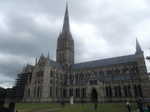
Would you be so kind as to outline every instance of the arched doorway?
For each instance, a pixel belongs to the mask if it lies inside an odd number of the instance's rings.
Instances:
[[[98,99],[98,94],[96,89],[94,88],[92,88],[91,95],[91,102],[96,103],[97,103]]]

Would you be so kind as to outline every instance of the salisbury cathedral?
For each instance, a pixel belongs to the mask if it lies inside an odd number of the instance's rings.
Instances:
[[[136,50],[134,54],[118,57],[114,57],[110,58],[91,61],[80,63],[74,63],[74,40],[72,35],[70,31],[68,7],[66,5],[66,9],[64,19],[63,27],[61,32],[59,35],[57,42],[56,61],[54,61],[48,56],[41,55],[34,65],[28,65],[24,68],[20,74],[26,75],[27,79],[25,85],[23,100],[25,102],[60,102],[62,101],[69,102],[70,98],[74,98],[74,102],[90,102],[95,99],[97,102],[117,102],[129,100],[133,101],[138,98],[150,99],[150,82],[146,68],[143,52],[139,43],[136,39]]]

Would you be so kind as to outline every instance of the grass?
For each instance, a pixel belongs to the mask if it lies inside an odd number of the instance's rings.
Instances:
[[[94,110],[94,104],[80,104],[68,105],[61,110],[60,112],[124,112],[128,112],[128,111],[125,104],[122,103],[122,104],[117,103],[119,104],[110,103],[108,104],[98,104],[98,106],[97,111]],[[135,106],[133,104],[132,106],[132,110],[135,110]]]
[[[58,109],[56,108],[60,109],[55,112],[128,112],[128,111],[125,104],[121,103],[114,103],[102,104],[98,104],[98,106],[97,111],[94,111],[94,105],[92,104],[72,104],[74,105],[66,104],[63,108],[62,106],[58,104],[54,104],[42,103],[41,104],[39,103],[35,104],[35,103],[30,104],[32,103],[20,103],[16,105],[16,110],[17,108],[18,112],[38,112],[36,111],[40,112],[38,111],[42,112],[42,110],[51,109]],[[132,105],[132,110],[135,110],[136,106],[132,104],[131,107]]]
[[[18,112],[34,112],[47,109],[60,108],[60,105],[56,104],[41,103],[19,103],[17,104],[16,105],[16,110],[18,110]]]

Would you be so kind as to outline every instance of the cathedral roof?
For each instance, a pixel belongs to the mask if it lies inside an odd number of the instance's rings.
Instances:
[[[137,60],[137,56],[135,55],[129,55],[125,56],[116,57],[105,59],[92,61],[81,63],[74,64],[72,67],[74,68],[72,69],[81,69],[94,68],[98,67],[111,66],[112,65],[126,63],[131,62],[135,62]]]
[[[62,68],[62,67],[59,63],[55,62],[57,61],[49,60],[49,65],[55,68],[63,69]]]

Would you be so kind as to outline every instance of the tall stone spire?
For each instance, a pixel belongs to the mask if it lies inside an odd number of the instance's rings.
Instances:
[[[137,37],[136,39],[136,54],[142,54],[143,52],[139,43]]]
[[[74,41],[72,37],[72,35],[70,31],[69,18],[68,5],[66,2],[66,7],[64,19],[62,32],[59,35],[57,42],[57,48],[56,57],[56,61],[64,66],[69,66],[73,64],[74,64]]]
[[[66,9],[64,19],[63,26],[62,33],[65,32],[63,33],[67,32],[70,32],[70,27],[69,20],[69,16],[68,7],[68,3],[66,1]]]

